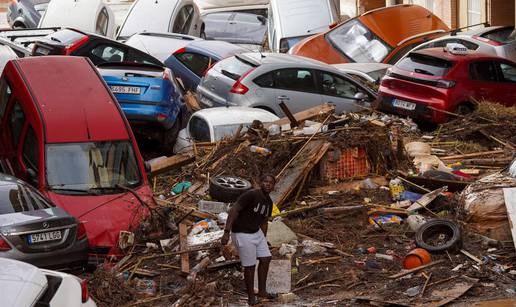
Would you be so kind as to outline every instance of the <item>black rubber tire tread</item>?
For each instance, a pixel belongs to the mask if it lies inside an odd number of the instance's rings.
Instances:
[[[221,177],[231,177],[240,180],[245,183],[245,187],[241,188],[237,188],[225,186],[218,183],[217,180],[220,177],[218,176],[210,179],[209,189],[209,193],[212,198],[219,201],[228,203],[232,203],[236,201],[240,195],[249,190],[253,188],[250,182],[246,180],[239,177],[231,176],[220,176]]]
[[[447,251],[454,252],[458,252],[462,245],[462,237],[460,227],[456,223],[449,220],[443,219],[434,219],[427,222],[420,227],[417,231],[415,237],[416,245],[421,248],[425,249],[429,252],[434,253],[439,253]],[[430,236],[439,232],[443,228],[447,230],[452,233],[451,237],[446,243],[442,245],[436,246],[431,245],[426,242],[426,238]]]
[[[182,116],[183,116],[182,112],[177,116],[176,120],[171,128],[163,131],[161,147],[161,149],[164,153],[168,155],[172,155],[173,153],[173,148],[177,140],[177,139],[179,132],[182,128]]]

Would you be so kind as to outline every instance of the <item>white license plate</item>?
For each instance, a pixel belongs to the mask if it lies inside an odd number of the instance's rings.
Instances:
[[[46,232],[33,234],[29,235],[28,239],[28,243],[30,244],[49,241],[59,240],[62,238],[61,231],[53,231],[51,232]]]
[[[408,110],[412,111],[415,110],[416,106],[416,104],[411,102],[401,100],[397,99],[394,99],[392,103],[393,103],[393,106],[399,108]]]
[[[132,94],[140,94],[141,92],[141,91],[140,87],[121,86],[110,86],[111,90],[113,93]]]

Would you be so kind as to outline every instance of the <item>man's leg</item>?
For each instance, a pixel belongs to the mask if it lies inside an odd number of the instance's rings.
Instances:
[[[258,290],[259,288],[258,296],[263,297],[268,297],[268,295],[266,289],[266,284],[269,267],[270,261],[271,261],[271,257],[260,257],[262,258],[257,258],[259,259],[258,272]]]
[[[253,238],[252,234],[238,233],[232,233],[233,242],[238,249],[241,263],[244,268],[244,280],[246,287],[248,295],[248,302],[250,306],[258,304],[258,301],[255,295],[254,290],[254,275],[257,257],[256,256],[256,246],[253,242]]]
[[[245,266],[244,269],[244,279],[246,286],[248,297],[248,299],[249,305],[253,305],[257,303],[257,300],[254,291],[254,280],[255,266]]]

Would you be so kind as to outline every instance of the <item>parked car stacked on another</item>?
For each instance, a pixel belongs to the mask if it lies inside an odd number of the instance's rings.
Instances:
[[[134,34],[142,32],[175,33],[195,36],[200,37],[205,37],[204,31],[198,7],[193,0],[161,0],[157,1],[141,0],[136,0],[129,10],[117,34],[117,40],[126,40]]]
[[[199,84],[197,92],[200,103],[203,107],[226,106],[241,106],[261,108],[278,115],[284,115],[279,103],[284,102],[293,113],[327,102],[335,105],[337,113],[362,110],[364,105],[375,100],[376,94],[371,89],[335,68],[321,62],[302,57],[276,53],[245,53],[230,57],[219,62],[208,71]]]
[[[164,63],[167,58],[175,51],[180,49],[192,42],[202,40],[201,38],[188,35],[173,33],[142,32],[133,35],[123,43],[127,45],[142,51],[151,55],[160,61]]]
[[[331,65],[334,67],[345,73],[346,73],[364,83],[372,83],[379,84],[380,81],[392,65],[388,64],[380,63],[345,63],[343,64],[337,64]]]
[[[463,45],[468,49],[487,54],[495,55],[506,58],[512,61],[516,61],[516,32],[514,26],[496,26],[494,27],[488,27],[472,30],[465,32],[457,32],[453,31],[451,34],[423,43],[410,51],[413,51],[430,48],[443,47],[450,43],[457,43]]]
[[[66,273],[38,268],[30,264],[24,262],[8,259],[0,259],[0,293],[3,306],[31,306],[40,307],[44,306],[55,307],[96,307],[95,303],[89,295],[87,281]]]
[[[17,29],[24,28],[35,28],[37,27],[42,14],[44,14],[50,0],[14,0],[9,2],[9,6],[7,8],[7,21],[9,25],[13,28]]]
[[[224,41],[235,44],[256,45],[259,49],[263,44],[266,36],[267,28],[267,18],[261,15],[257,14],[238,12],[214,12],[203,16],[203,20],[205,27],[206,39],[211,39]]]
[[[312,35],[326,31],[331,25],[336,24],[339,20],[339,14],[338,9],[335,5],[334,0],[271,0],[268,9],[268,40],[270,50],[274,52],[286,52],[293,46],[300,41]]]
[[[298,43],[289,50],[289,54],[304,56],[332,64],[355,62],[365,63],[370,62],[380,62],[394,64],[411,49],[425,41],[444,35],[449,31],[448,26],[428,10],[418,5],[397,5],[369,11],[342,23],[338,26],[326,32],[312,36]]]
[[[219,61],[225,58],[241,53],[248,52],[248,50],[226,42],[220,41],[201,40],[192,42],[181,48],[174,51],[172,55],[165,61],[165,65],[173,71],[175,75],[181,79],[185,90],[191,90],[195,91],[201,79],[211,67],[215,65]]]
[[[446,48],[433,48],[420,50],[412,52],[391,68],[381,82],[378,101],[380,110],[388,111],[435,123],[445,122],[448,118],[447,112],[463,114],[473,111],[476,101],[488,100],[494,102],[498,102],[507,106],[514,106],[516,102],[516,63],[506,59],[486,54],[468,51],[466,47],[456,44],[448,44]]]
[[[0,159],[5,172],[26,180],[38,189],[54,203],[84,223],[90,246],[91,260],[103,259],[107,254],[119,255],[118,238],[120,231],[131,231],[138,228],[142,219],[149,214],[148,208],[155,205],[144,169],[144,164],[128,122],[116,100],[90,61],[84,57],[51,56],[47,57],[33,57],[10,61],[5,67],[0,83]]]
[[[0,258],[9,258],[27,262],[40,267],[67,269],[81,268],[86,265],[88,258],[88,241],[84,225],[75,218],[71,216],[62,209],[57,207],[44,197],[35,189],[23,181],[8,175],[0,173]]]

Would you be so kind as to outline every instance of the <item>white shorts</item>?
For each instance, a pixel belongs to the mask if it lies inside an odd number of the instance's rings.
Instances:
[[[255,266],[257,262],[257,258],[267,257],[271,257],[270,251],[268,247],[266,238],[263,233],[261,229],[254,233],[243,233],[239,232],[235,233],[232,233],[232,240],[237,248],[239,252],[239,256],[241,261],[242,266],[247,267],[251,266]]]

